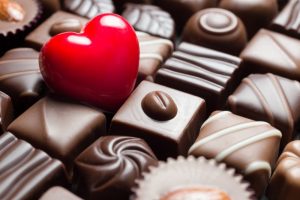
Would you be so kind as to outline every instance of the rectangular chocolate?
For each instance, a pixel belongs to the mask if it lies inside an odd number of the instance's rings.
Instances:
[[[230,55],[188,43],[181,43],[173,54],[158,71],[155,78],[155,82],[170,87],[204,98],[207,104],[207,109],[208,113],[214,110],[223,108],[228,95],[232,92],[238,83],[238,78],[240,59]]]
[[[0,167],[0,199],[6,200],[11,199],[18,199],[27,200],[36,199],[51,186],[65,184],[66,182],[64,168],[63,164],[59,161],[50,157],[44,152],[33,147],[28,143],[22,140],[17,139],[13,134],[7,132],[0,137],[0,158],[1,162]]]

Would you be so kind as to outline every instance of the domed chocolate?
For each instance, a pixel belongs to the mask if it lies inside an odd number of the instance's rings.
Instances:
[[[157,160],[151,149],[149,147],[142,139],[132,137],[112,136],[106,136],[99,139],[78,156],[75,162],[75,175],[78,179],[78,190],[86,199],[119,199],[117,200],[125,199],[127,200],[131,192],[131,188],[134,184],[135,179],[140,177],[142,172],[147,170],[150,165],[157,165]]]
[[[242,20],[246,27],[249,38],[251,38],[260,28],[267,27],[271,22],[273,18],[277,15],[278,11],[278,9],[277,0],[221,0],[219,6],[222,8],[229,10],[235,14]]]
[[[191,17],[187,23],[183,31],[182,40],[188,42],[203,46],[235,55],[238,55],[241,51],[246,45],[247,40],[247,36],[244,25],[237,16],[230,12],[226,10],[217,8],[212,8],[200,11]]]

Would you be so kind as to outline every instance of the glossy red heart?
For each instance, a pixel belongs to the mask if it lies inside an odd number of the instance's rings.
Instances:
[[[57,35],[49,40],[43,47],[40,54],[40,66],[41,72],[48,86],[56,93],[100,108],[107,111],[113,112],[117,110],[131,93],[134,87],[138,71],[139,55],[139,47],[136,35],[132,27],[125,19],[118,15],[114,14],[103,14],[94,18],[87,24],[82,33],[73,33],[69,32]]]

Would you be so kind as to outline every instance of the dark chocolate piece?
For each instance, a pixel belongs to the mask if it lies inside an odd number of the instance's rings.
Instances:
[[[20,199],[25,200],[36,199],[51,186],[65,184],[66,180],[65,175],[64,168],[61,162],[48,156],[47,154],[40,150],[34,148],[28,143],[15,137],[10,133],[8,132],[0,136],[0,158],[1,162],[0,167],[0,199],[4,200],[15,199]]]
[[[296,130],[296,126],[300,119],[300,84],[298,81],[294,81],[271,74],[253,74],[244,79],[241,84],[233,94],[228,99],[228,103],[231,110],[236,114],[256,120],[260,120],[268,122],[268,123],[282,131],[282,138],[281,147],[284,147],[292,138]]]
[[[6,131],[7,127],[11,122],[13,119],[13,108],[12,104],[11,99],[9,96],[4,93],[0,91],[0,134],[1,134]]]
[[[112,119],[111,128],[111,133],[125,135],[129,135],[145,139],[157,156],[161,159],[165,159],[170,156],[175,157],[179,155],[186,155],[189,147],[194,140],[205,115],[205,103],[203,99],[163,86],[153,83],[144,80],[136,89],[119,110]],[[143,101],[154,93],[162,95],[160,97],[156,96],[157,104],[150,109],[157,109],[155,110],[151,110],[152,114],[149,114],[149,110],[145,111],[145,104],[143,107]],[[166,100],[165,100],[168,94],[169,105]],[[163,112],[164,107],[168,108]],[[177,110],[175,114],[175,106]]]
[[[159,68],[166,59],[170,56],[173,51],[173,43],[169,40],[149,35],[149,34],[141,32],[137,32],[138,40],[139,40],[140,52],[140,58],[138,74],[137,80],[137,84],[139,83],[143,80],[153,81],[154,79],[155,74]]]
[[[175,38],[175,25],[174,21],[170,15],[170,14],[156,6],[150,5],[134,4],[128,3],[127,5],[126,3],[126,8],[122,15],[123,15],[123,17],[127,19],[129,23],[133,26],[135,30],[145,32],[150,34],[156,36],[172,40],[176,39]]]
[[[288,144],[279,158],[277,162],[277,165],[271,179],[267,192],[267,196],[269,200],[298,200],[300,195],[300,141],[296,140]]]
[[[136,195],[131,199],[136,200],[183,200],[201,199],[204,200],[253,200],[253,192],[249,190],[249,184],[242,180],[242,176],[234,173],[234,170],[230,168],[226,168],[225,163],[217,164],[215,160],[208,160],[203,157],[198,158],[190,157],[186,158],[180,157],[176,160],[170,159],[166,162],[162,162],[155,168],[151,169],[150,173],[145,173],[143,179],[138,181],[138,187],[134,189]]]
[[[229,10],[235,14],[242,20],[246,27],[249,38],[250,38],[261,28],[269,26],[273,19],[277,14],[278,13],[278,9],[277,0],[221,0],[219,6],[222,8]]]
[[[280,131],[274,128],[265,122],[255,121],[233,114],[227,111],[216,111],[211,114],[207,121],[205,121],[200,130],[199,136],[196,141],[189,150],[189,155],[198,156],[203,156],[207,158],[213,158],[220,162],[224,162],[231,167],[235,168],[240,173],[244,175],[245,179],[249,181],[256,194],[257,197],[262,196],[267,185],[277,158],[280,143],[281,135]]]
[[[191,16],[197,12],[203,9],[217,6],[218,0],[168,0],[156,0],[155,3],[157,5],[171,14],[174,19],[176,23],[176,28],[180,31],[186,23]]]
[[[271,28],[276,31],[289,35],[296,38],[300,39],[300,28],[299,30],[300,22],[300,13],[299,15],[300,7],[300,1],[298,0],[289,0],[289,2],[279,14],[273,21],[271,25]]]
[[[86,18],[91,19],[100,14],[105,13],[113,13],[115,9],[112,0],[63,0],[63,4],[65,9],[78,15]]]
[[[87,19],[66,12],[60,11],[59,11],[55,13],[44,22],[32,32],[25,38],[25,41],[27,45],[38,50],[40,50],[45,43],[53,36],[57,34],[70,31],[75,32],[80,32],[81,30],[88,21]]]
[[[46,90],[46,87],[40,72],[38,57],[39,57],[39,53],[29,48],[16,48],[18,49],[13,49],[5,53],[3,57],[0,58],[0,90],[4,92],[10,96],[13,102],[15,110],[18,114],[26,109],[43,96]]]
[[[190,18],[185,26],[182,36],[182,40],[188,42],[192,43],[217,50],[231,54],[235,55],[239,55],[246,45],[247,41],[247,36],[245,28],[243,24],[239,18],[229,11],[223,9],[217,8],[212,8],[199,11]]]
[[[159,69],[156,75],[155,82],[198,96],[206,100],[208,113],[216,109],[221,109],[224,105],[227,97],[234,89],[238,82],[237,79],[239,71],[240,58],[236,57],[188,43],[181,43],[173,54],[171,58],[166,61],[161,69]]]
[[[75,157],[101,135],[105,134],[105,127],[106,120],[104,114],[101,112],[84,105],[64,101],[49,97],[45,97],[36,103],[16,119],[9,125],[8,130],[18,137],[27,141],[34,145],[34,146],[42,149],[54,157],[63,161],[68,168],[70,168]]]
[[[141,176],[143,172],[148,170],[149,166],[157,165],[158,161],[152,151],[144,140],[132,137],[116,136],[105,136],[100,138],[77,157],[75,163],[75,175],[78,179],[78,189],[83,196],[87,199],[109,199],[128,200],[131,193],[131,187],[135,184],[135,180]]]
[[[240,56],[243,61],[243,65],[247,73],[266,73],[270,72],[275,74],[300,81],[300,48],[298,48],[300,45],[300,41],[296,39],[277,33],[263,29],[258,32],[248,44],[246,48],[243,51]]]
[[[55,186],[46,191],[39,199],[40,200],[59,200],[57,199],[66,200],[83,200],[74,194],[70,192],[64,188],[59,186]]]

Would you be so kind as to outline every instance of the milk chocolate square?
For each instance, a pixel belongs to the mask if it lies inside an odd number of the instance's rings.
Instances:
[[[165,159],[170,156],[186,155],[189,147],[193,142],[205,115],[205,104],[204,100],[198,97],[181,92],[170,88],[146,81],[143,81],[136,89],[115,115],[112,120],[111,129],[110,133],[118,135],[129,135],[142,138],[148,143],[159,159]]]
[[[251,183],[251,187],[256,192],[256,196],[259,197],[263,194],[267,185],[277,158],[281,136],[281,132],[270,125],[267,122],[255,121],[233,114],[228,111],[214,111],[211,115],[204,123],[201,128],[197,140],[192,146],[189,151],[189,155],[197,156],[203,156],[207,158],[213,158],[220,162],[224,162],[229,166],[235,168],[237,172],[243,174],[246,180]]]
[[[81,30],[85,25],[88,21],[87,19],[73,14],[61,11],[57,11],[59,12],[56,12],[52,15],[38,27],[28,35],[25,39],[26,44],[31,47],[37,50],[40,50],[45,43],[53,36],[59,33],[67,32],[69,31],[76,32],[80,32]]]
[[[154,76],[157,71],[162,64],[171,54],[173,51],[174,46],[172,42],[169,40],[149,35],[149,34],[142,32],[137,32],[138,40],[139,40],[140,52],[140,58],[138,74],[137,83],[139,83],[143,80],[153,81],[154,80]]]
[[[253,74],[244,79],[240,85],[232,95],[228,99],[228,105],[233,112],[239,115],[256,120],[260,120],[265,121],[282,131],[282,149],[292,138],[296,131],[300,118],[300,83],[297,81],[291,80],[278,76],[268,73],[270,74]]]
[[[244,67],[247,73],[271,73],[286,77],[291,79],[300,80],[300,41],[294,38],[289,37],[282,34],[277,33],[270,31],[262,29],[256,34],[243,51],[240,56],[242,58],[243,62],[242,66]]]
[[[7,132],[0,136],[0,158],[1,162],[0,169],[0,199],[20,199],[25,200],[38,199],[42,193],[46,191],[50,187],[57,185],[66,185],[66,178],[63,164],[59,161],[50,157],[44,152],[33,147],[28,143],[22,140],[16,138],[13,134]]]
[[[178,46],[177,50],[173,53],[172,57],[168,59],[158,71],[155,78],[155,82],[170,87],[201,97],[206,100],[208,113],[216,109],[222,109],[229,94],[234,90],[238,83],[239,68],[240,60],[239,58],[234,56],[188,43],[183,42]]]
[[[299,16],[300,8],[300,1],[298,0],[289,0],[288,2],[283,9],[279,14],[273,21],[271,25],[271,29],[288,35],[296,38],[300,39],[300,28],[299,30],[300,22],[300,14]]]
[[[103,113],[87,106],[75,103],[63,101],[52,97],[45,97],[36,103],[16,119],[9,125],[8,130],[18,137],[27,141],[34,145],[34,146],[43,150],[50,154],[50,155],[63,161],[69,169],[75,157],[88,146],[97,138],[105,133],[106,120]]]

